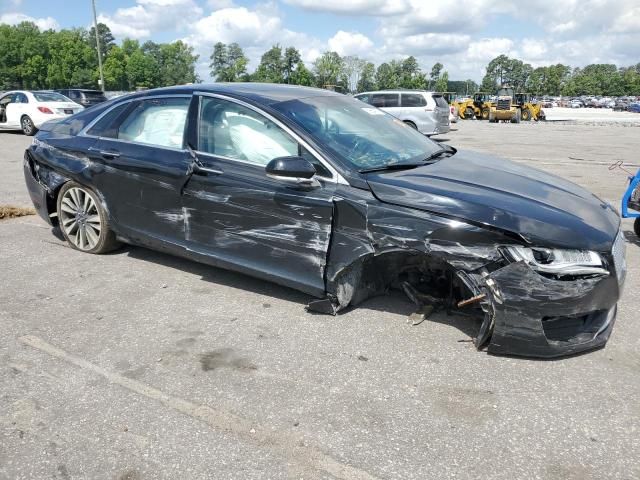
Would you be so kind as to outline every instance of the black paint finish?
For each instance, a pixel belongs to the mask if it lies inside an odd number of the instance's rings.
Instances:
[[[313,184],[298,184],[267,176],[264,167],[190,150],[196,139],[198,101],[191,102],[183,148],[166,148],[82,135],[82,129],[116,103],[161,95],[192,95],[204,91],[244,101],[287,123],[272,107],[275,103],[304,97],[339,95],[325,90],[258,84],[216,85],[158,89],[110,101],[56,125],[44,126],[25,155],[25,180],[34,205],[41,216],[55,225],[54,198],[64,182],[72,179],[96,191],[108,213],[111,227],[121,239],[214,265],[235,270],[301,290],[321,299],[308,307],[331,314],[391,289],[410,284],[421,298],[430,298],[441,308],[453,311],[458,300],[483,295],[474,311],[483,322],[478,347],[487,339],[489,352],[543,357],[570,354],[604,345],[612,330],[620,289],[611,252],[621,222],[613,209],[589,192],[556,176],[474,152],[462,152],[429,165],[406,170],[359,174],[332,157],[295,125],[287,125],[321,154],[343,179],[337,182],[321,178]],[[525,264],[507,262],[499,250],[509,244],[599,251],[610,274],[593,278],[553,279],[541,276]]]

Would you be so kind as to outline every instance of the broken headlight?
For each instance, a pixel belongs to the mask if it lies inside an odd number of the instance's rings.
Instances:
[[[538,248],[534,247],[530,248],[521,246],[509,246],[504,248],[504,252],[510,261],[523,261],[536,271],[547,274],[559,276],[604,275],[610,274],[604,267],[602,259],[598,253],[591,251],[556,249]]]

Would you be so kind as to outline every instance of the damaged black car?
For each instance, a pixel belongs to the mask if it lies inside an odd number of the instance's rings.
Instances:
[[[625,274],[624,241],[617,212],[598,197],[564,179],[511,162],[433,142],[395,118],[358,100],[329,91],[284,85],[250,84],[218,84],[176,87],[147,91],[110,101],[55,124],[45,124],[25,153],[24,172],[29,192],[39,214],[61,232],[73,248],[90,253],[104,253],[124,242],[152,248],[292,287],[315,297],[307,309],[332,314],[395,288],[402,291],[419,306],[477,315],[480,327],[474,344],[493,353],[547,357],[566,355],[603,346],[611,334]]]

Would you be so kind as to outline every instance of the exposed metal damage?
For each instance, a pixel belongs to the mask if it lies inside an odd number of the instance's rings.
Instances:
[[[607,273],[586,278],[558,279],[547,278],[535,272],[523,262],[510,263],[501,252],[502,246],[516,244],[513,235],[483,229],[459,220],[447,219],[425,213],[417,220],[415,211],[406,211],[406,217],[402,215],[402,208],[372,208],[365,202],[359,203],[337,198],[332,240],[327,263],[327,297],[309,303],[307,307],[310,311],[334,315],[349,306],[356,306],[370,297],[387,294],[391,289],[402,291],[417,307],[415,324],[419,324],[434,311],[470,315],[478,319],[479,329],[473,341],[478,350],[486,346],[490,353],[541,356],[553,356],[581,351],[586,343],[601,341],[610,333],[616,304],[607,298],[607,292],[618,287],[614,278]],[[561,336],[553,330],[553,320],[573,316],[575,320]],[[603,315],[582,319],[579,312],[593,310],[599,304]],[[597,291],[604,292],[594,300],[593,295]],[[388,215],[392,215],[394,223],[388,223]]]

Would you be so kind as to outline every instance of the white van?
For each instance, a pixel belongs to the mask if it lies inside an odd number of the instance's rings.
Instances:
[[[418,90],[384,90],[380,91],[365,92],[355,95],[356,98],[370,105],[377,107],[394,116],[426,135],[435,135],[449,132],[450,128],[449,114],[450,110],[449,106],[442,94]]]

